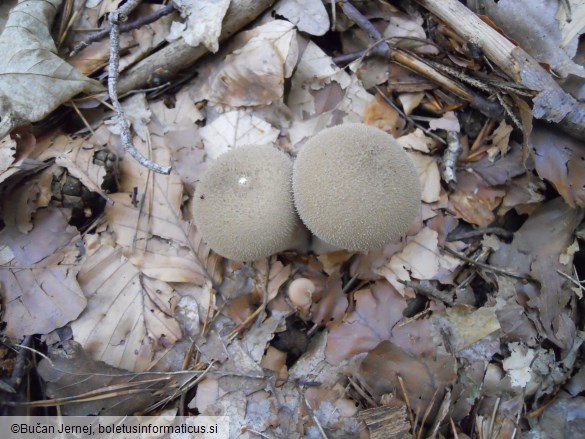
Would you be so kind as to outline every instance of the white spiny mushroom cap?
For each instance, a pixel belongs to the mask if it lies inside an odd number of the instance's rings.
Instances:
[[[381,130],[364,124],[344,124],[324,130],[306,142],[296,159],[293,172],[293,189],[296,208],[302,220],[312,233],[327,243],[353,251],[365,251],[381,248],[387,244],[396,241],[405,234],[418,214],[421,203],[421,191],[417,172],[411,160],[393,137]]]
[[[193,216],[198,229],[207,243],[214,251],[227,258],[243,261],[253,261],[287,249],[294,245],[293,241],[300,224],[294,208],[291,190],[292,161],[286,154],[269,145],[252,145],[236,148],[218,157],[210,166],[197,185],[193,203]]]

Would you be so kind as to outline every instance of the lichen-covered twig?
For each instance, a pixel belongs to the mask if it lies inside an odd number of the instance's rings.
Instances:
[[[149,169],[162,174],[169,174],[172,166],[162,166],[151,161],[140,153],[135,147],[133,143],[129,125],[126,119],[121,105],[118,99],[117,90],[117,86],[119,71],[119,48],[120,22],[125,21],[132,10],[139,4],[141,0],[130,0],[115,11],[111,12],[109,16],[110,28],[110,54],[108,84],[108,89],[111,101],[116,112],[120,129],[120,135],[122,143],[126,151],[142,165]]]
[[[457,161],[462,151],[462,146],[457,132],[449,131],[447,134],[447,147],[444,152],[441,165],[441,175],[451,191],[454,191],[456,187],[456,167]]]
[[[175,10],[173,3],[170,3],[157,10],[142,16],[131,22],[119,24],[119,29],[120,33],[124,33],[155,21],[162,17],[171,13]],[[111,31],[111,25],[107,25],[106,27],[88,35],[86,39],[80,42],[74,47],[69,55],[71,57],[75,55],[93,43],[105,38]]]

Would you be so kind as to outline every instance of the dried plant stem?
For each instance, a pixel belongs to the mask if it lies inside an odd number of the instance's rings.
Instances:
[[[153,22],[168,14],[172,13],[175,9],[172,2],[157,10],[142,16],[131,22],[120,24],[119,29],[120,33],[124,33]],[[80,42],[74,47],[69,55],[71,57],[75,55],[93,43],[99,41],[107,36],[111,31],[111,25],[107,25],[107,26],[87,36],[85,40]]]
[[[169,78],[175,75],[180,71],[190,66],[207,53],[207,49],[202,45],[195,47],[190,46],[181,38],[149,56],[124,72],[120,79],[118,86],[118,93],[124,94],[134,89],[153,86],[151,80],[154,72],[161,68],[165,73],[165,77]],[[229,6],[223,21],[220,41],[224,41],[255,19],[275,2],[275,0],[232,0]]]
[[[26,360],[29,352],[26,348],[30,347],[33,341],[33,336],[28,334],[24,339],[21,345],[21,349],[18,353],[10,379],[8,383],[15,390],[20,384],[25,373],[26,364]]]
[[[133,157],[143,166],[155,172],[163,174],[169,174],[171,170],[171,166],[162,166],[151,161],[142,155],[136,148],[133,143],[129,125],[126,119],[121,105],[118,99],[117,90],[117,86],[119,71],[119,41],[120,31],[119,26],[120,22],[125,21],[132,10],[139,4],[141,0],[130,0],[114,12],[110,12],[109,19],[111,27],[110,34],[110,54],[108,84],[108,89],[111,101],[117,114],[118,122],[121,131],[120,135],[122,143],[126,151]]]
[[[416,292],[424,296],[431,298],[438,299],[443,302],[449,305],[454,305],[454,301],[452,295],[439,290],[431,285],[418,284],[412,281],[408,281],[398,280],[398,282],[412,289]]]
[[[518,84],[539,94],[535,100],[541,101],[539,118],[555,122],[567,133],[579,139],[585,138],[585,104],[580,103],[566,93],[548,72],[532,57],[521,48],[516,46],[509,40],[487,24],[458,0],[415,0],[421,5],[447,24],[461,37],[477,45],[487,57],[491,61]],[[559,113],[559,103],[563,103],[564,111]]]
[[[463,240],[480,236],[487,234],[494,234],[506,238],[510,238],[513,236],[513,232],[507,230],[500,227],[486,227],[466,232],[455,234],[450,234],[446,237],[448,242]]]
[[[482,96],[476,94],[461,84],[444,75],[411,53],[398,49],[393,49],[383,40],[383,36],[373,24],[358,10],[348,1],[344,0],[337,2],[347,17],[353,21],[371,37],[378,45],[378,53],[403,66],[431,80],[467,102],[474,108],[486,115],[498,119],[502,117],[503,113],[499,103],[489,101]]]
[[[476,266],[495,273],[510,277],[521,280],[530,280],[531,278],[507,271],[506,270],[483,263],[476,261],[446,246],[443,246],[444,250],[453,255],[464,261]]]

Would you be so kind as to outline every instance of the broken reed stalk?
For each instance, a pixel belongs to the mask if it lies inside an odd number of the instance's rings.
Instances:
[[[195,47],[190,46],[181,38],[149,56],[124,72],[121,76],[117,88],[120,96],[132,90],[153,86],[153,75],[160,74],[165,78],[173,77],[180,71],[190,66],[209,51],[202,45]],[[275,2],[275,0],[232,0],[229,6],[223,21],[220,41],[224,41],[254,20]]]
[[[517,83],[540,94],[534,99],[535,107],[535,117],[557,123],[561,129],[576,138],[581,139],[585,138],[585,104],[579,103],[571,96],[564,92],[551,75],[533,58],[521,48],[516,46],[505,37],[481,20],[478,16],[457,0],[415,0],[422,6],[450,26],[455,32],[466,40],[478,46],[489,60],[496,64],[500,69]]]
[[[496,119],[501,119],[504,115],[499,103],[489,101],[482,96],[475,93],[459,83],[444,75],[411,53],[398,49],[394,49],[390,47],[376,27],[356,8],[348,1],[342,0],[337,2],[346,16],[355,23],[363,30],[374,40],[378,46],[377,53],[431,80],[463,100],[469,103],[471,107],[476,109],[489,117]]]
[[[119,26],[121,22],[125,21],[134,8],[137,7],[141,0],[130,0],[115,11],[109,13],[110,31],[110,56],[108,76],[108,90],[111,102],[117,114],[118,124],[120,128],[120,136],[124,149],[143,166],[155,172],[163,174],[169,174],[171,170],[171,166],[163,166],[151,161],[140,153],[136,148],[133,143],[129,125],[117,95],[117,87],[119,71],[119,43],[120,31]]]

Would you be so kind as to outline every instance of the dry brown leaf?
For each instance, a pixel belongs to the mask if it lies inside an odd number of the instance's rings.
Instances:
[[[408,281],[412,279],[427,280],[434,279],[444,270],[451,272],[462,263],[460,261],[446,254],[441,254],[438,248],[438,233],[426,226],[415,236],[408,238],[408,242],[402,251],[393,255],[385,264],[374,270],[378,274],[387,279],[394,288],[403,295],[406,293],[407,289],[400,281]]]
[[[460,351],[489,336],[500,329],[500,325],[496,316],[496,309],[492,307],[482,307],[478,309],[474,309],[467,305],[457,305],[447,309],[445,315],[434,315],[432,320],[434,325],[442,331],[448,337],[454,353]]]
[[[413,132],[400,137],[397,140],[404,148],[419,151],[425,153],[429,153],[435,146],[437,142],[433,138],[426,136],[424,132],[420,128],[416,128]]]
[[[350,83],[350,76],[343,70],[338,68],[333,62],[331,58],[313,42],[309,41],[299,60],[295,71],[291,81],[291,89],[288,95],[287,104],[291,109],[296,117],[302,120],[303,116],[303,112],[309,115],[316,115],[316,110],[315,103],[312,91],[321,89],[334,81],[343,89],[347,88]]]
[[[430,336],[431,326],[427,321],[412,321],[403,325],[397,325],[403,318],[402,314],[406,306],[406,301],[387,281],[378,281],[370,287],[357,291],[354,296],[356,301],[355,311],[348,315],[343,322],[331,328],[327,340],[326,356],[329,363],[338,364],[342,361],[362,352],[368,352],[379,344],[383,340],[391,340],[403,349],[414,355],[430,354],[435,352],[436,347]]]
[[[194,139],[198,131],[195,127],[195,123],[205,118],[190,98],[187,90],[180,90],[174,97],[172,105],[163,99],[158,100],[149,104],[152,114],[161,126],[163,134],[175,131],[189,131],[190,136],[189,145],[193,145],[197,143]],[[172,151],[177,149],[171,147]]]
[[[86,259],[82,265],[78,277],[79,283],[88,301],[88,305],[84,312],[71,326],[74,337],[94,359],[106,362],[110,365],[134,371],[144,371],[149,365],[155,351],[172,345],[183,336],[178,323],[172,316],[174,307],[178,299],[172,288],[165,282],[156,280],[143,275],[122,255],[120,250],[108,246],[103,244],[97,251]]]
[[[494,209],[499,205],[505,194],[504,190],[488,186],[482,178],[475,172],[470,171],[458,173],[457,186],[456,191],[452,193],[449,199],[449,204],[458,217],[463,219],[469,223],[477,225],[481,227],[486,227],[492,223],[495,219]]]
[[[522,149],[520,145],[513,142],[510,146],[510,150],[508,154],[495,159],[491,158],[487,155],[477,162],[471,164],[467,167],[471,169],[481,176],[485,182],[491,186],[503,185],[508,184],[512,178],[525,174],[527,170],[524,161],[522,154]]]
[[[530,149],[534,158],[536,170],[541,178],[550,181],[558,192],[571,207],[579,206],[585,208],[585,173],[583,164],[585,160],[585,146],[582,142],[562,133],[544,126],[536,125],[533,130],[529,140]]]
[[[414,152],[408,152],[408,154],[416,168],[420,181],[422,192],[422,201],[426,203],[432,203],[438,201],[440,198],[441,187],[439,167],[435,158],[430,156]]]
[[[283,20],[274,20],[258,27],[252,31],[255,35],[242,47],[229,54],[219,66],[209,80],[211,92],[208,99],[213,103],[237,107],[248,107],[268,105],[283,98],[284,94],[284,79],[290,77],[297,60],[298,54],[296,31],[291,23]]]
[[[273,144],[278,137],[279,131],[264,120],[241,110],[227,112],[219,117],[199,130],[202,139],[205,146],[205,151],[210,158],[214,159],[231,148],[253,144]]]
[[[358,375],[373,393],[378,398],[385,394],[392,393],[404,400],[404,396],[399,378],[401,378],[410,402],[410,406],[419,418],[429,409],[429,420],[433,419],[437,412],[439,404],[446,390],[455,383],[457,376],[457,362],[455,357],[438,352],[416,355],[403,348],[394,341],[384,340],[368,353],[360,365]]]
[[[115,415],[124,416],[129,413],[142,412],[150,405],[160,400],[160,391],[166,386],[171,385],[172,380],[160,375],[138,375],[130,373],[126,370],[110,366],[100,361],[93,360],[78,342],[68,340],[55,347],[50,347],[48,355],[50,362],[46,359],[41,360],[37,370],[47,385],[47,395],[51,398],[64,398],[80,396],[88,392],[100,391],[110,386],[122,386],[127,385],[129,389],[144,389],[139,393],[126,393],[122,390],[112,394],[110,398],[89,400],[72,404],[64,404],[59,407],[63,415],[70,416],[85,416],[96,415],[111,416]]]
[[[363,121],[365,124],[374,126],[383,130],[396,137],[398,137],[402,132],[406,125],[406,122],[395,109],[386,102],[383,97],[377,94],[374,100],[367,108],[363,116]]]
[[[341,279],[341,275],[338,273],[332,275],[326,279],[325,285],[321,288],[316,290],[312,297],[313,301],[310,312],[310,319],[316,324],[326,324],[340,320],[343,316],[347,308],[348,304],[347,296],[344,294]]]
[[[76,279],[78,268],[57,265],[58,261],[44,260],[45,265],[37,268],[3,268],[0,272],[0,284],[3,291],[5,307],[5,320],[7,324],[5,331],[8,336],[19,339],[26,335],[39,334],[46,334],[56,329],[64,326],[79,316],[86,306],[86,300],[80,288]]]
[[[329,30],[330,25],[328,15],[324,5],[320,2],[316,2],[311,0],[282,0],[276,4],[275,10],[278,14],[284,17],[292,23],[296,25],[298,29],[311,35],[320,36],[324,34]]]
[[[512,179],[508,186],[507,192],[498,211],[498,216],[504,216],[509,210],[513,208],[520,214],[531,214],[545,199],[544,193],[546,186],[544,182],[539,178],[531,173],[527,174],[519,178]]]
[[[223,19],[230,3],[230,0],[173,0],[174,4],[187,19],[186,28],[182,33],[183,40],[190,46],[195,47],[202,43],[210,52],[216,52],[219,47],[219,39]]]
[[[516,294],[520,294],[528,299],[524,306],[528,309],[536,309],[544,332],[550,340],[563,349],[568,349],[573,345],[575,327],[570,315],[571,301],[573,292],[564,286],[566,281],[557,271],[567,272],[567,266],[559,263],[559,257],[572,242],[574,233],[584,214],[583,209],[572,209],[559,197],[540,206],[515,233],[511,244],[501,244],[500,249],[490,257],[490,263],[517,273],[531,276],[539,282],[515,282]]]
[[[440,118],[431,120],[429,123],[429,129],[432,130],[442,129],[448,131],[460,132],[460,126],[459,121],[457,117],[453,111],[448,111]]]
[[[68,225],[68,216],[66,211],[52,208],[38,210],[31,225],[32,229],[28,234],[21,232],[13,223],[8,223],[0,233],[0,241],[10,249],[11,264],[0,271],[0,284],[4,292],[6,313],[7,333],[16,338],[35,333],[45,334],[63,326],[78,316],[85,307],[86,301],[75,277],[79,269],[68,264],[60,265],[66,255],[65,247],[80,235],[75,228]]]
[[[356,402],[348,398],[345,387],[340,384],[336,384],[331,388],[320,388],[312,387],[307,389],[305,394],[306,402],[312,410],[314,415],[323,429],[333,432],[338,431],[343,431],[345,435],[354,437],[359,434],[361,427],[360,423],[356,418],[357,411]],[[311,436],[310,431],[315,429],[310,427],[308,429],[307,436]]]

